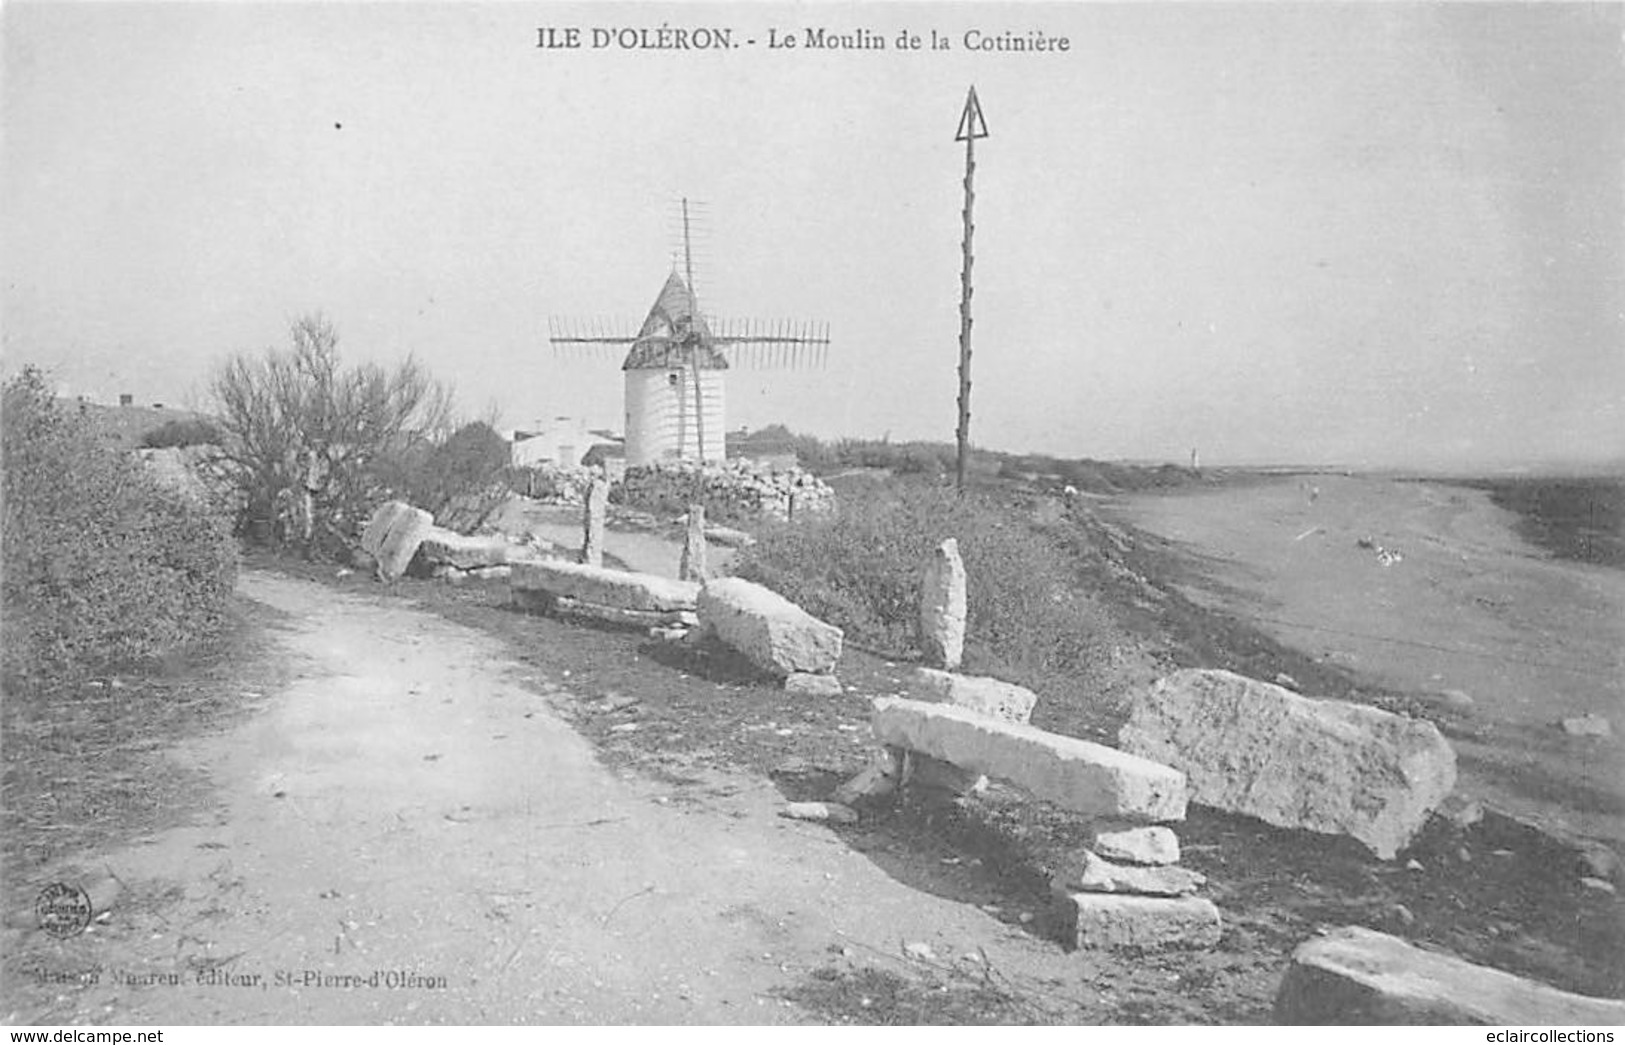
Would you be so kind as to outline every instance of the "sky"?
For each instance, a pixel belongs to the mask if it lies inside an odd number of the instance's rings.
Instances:
[[[992,449],[1114,459],[1335,465],[1456,468],[1625,459],[1625,6],[1614,4],[546,4],[42,4],[0,6],[0,369],[40,364],[75,393],[206,406],[208,375],[229,355],[285,345],[292,320],[319,311],[336,325],[347,360],[392,362],[410,353],[456,387],[462,411],[513,426],[564,414],[620,430],[620,354],[563,354],[549,345],[549,321],[634,331],[680,252],[679,199],[699,200],[694,277],[703,310],[720,318],[827,322],[832,340],[822,368],[733,370],[728,387],[730,428],[778,423],[818,435],[954,441],[965,146],[953,140],[968,86],[975,84],[990,134],[976,145],[971,441]],[[728,49],[622,48],[617,30],[722,30]],[[968,48],[1006,33],[1068,42],[1041,52]],[[885,50],[809,47],[818,30],[885,41]],[[542,31],[574,28],[580,47],[541,47]],[[920,50],[898,49],[899,33],[918,34]]]

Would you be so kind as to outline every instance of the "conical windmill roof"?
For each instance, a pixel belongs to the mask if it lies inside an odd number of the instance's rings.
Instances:
[[[623,365],[622,370],[684,368],[694,365],[701,369],[726,369],[729,365],[715,347],[713,334],[702,315],[695,315],[693,294],[675,269],[669,276],[643,324]],[[680,340],[681,334],[686,331],[698,336]]]

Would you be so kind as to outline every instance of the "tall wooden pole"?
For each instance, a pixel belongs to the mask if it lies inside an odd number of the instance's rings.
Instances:
[[[699,346],[697,302],[693,282],[688,199],[684,196],[682,203],[685,273],[688,290],[690,317],[689,353],[694,391],[695,426],[698,462],[703,468],[705,461],[704,452],[705,442],[703,413],[703,393],[699,360]]]
[[[960,349],[956,481],[957,489],[962,492],[965,485],[970,419],[970,376],[972,319],[971,312],[973,255],[972,244],[974,229],[973,215],[974,195],[974,141],[989,136],[973,85],[969,90],[955,140],[966,143],[964,194],[960,319]]]

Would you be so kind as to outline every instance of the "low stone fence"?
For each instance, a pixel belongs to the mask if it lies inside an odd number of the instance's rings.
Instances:
[[[703,503],[709,520],[724,522],[747,522],[766,518],[784,520],[832,510],[835,505],[834,491],[811,473],[798,468],[777,469],[738,459],[723,465],[698,466],[692,463],[677,463],[629,468],[623,480],[615,485],[610,496],[618,503],[667,516],[681,515],[692,503]]]
[[[521,496],[550,503],[574,505],[582,505],[594,479],[604,478],[600,469],[577,466],[567,466],[545,463],[532,466],[512,468],[508,473],[507,482],[510,489]]]

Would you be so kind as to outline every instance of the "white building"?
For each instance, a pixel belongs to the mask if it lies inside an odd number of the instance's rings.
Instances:
[[[585,419],[560,415],[550,421],[538,420],[526,428],[517,429],[511,434],[512,462],[515,466],[526,467],[544,463],[573,467],[579,465],[583,456],[600,439],[587,428]]]

